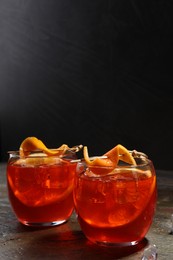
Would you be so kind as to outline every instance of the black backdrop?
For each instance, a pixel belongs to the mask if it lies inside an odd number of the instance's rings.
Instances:
[[[136,149],[147,153],[158,169],[173,169],[172,161],[173,157],[173,126],[172,122],[173,104],[172,85],[173,81],[171,52],[172,46],[173,5],[171,1],[155,0],[140,1],[136,0],[48,0],[0,0],[0,131],[1,161],[7,160],[7,150],[18,149],[22,140],[28,136],[35,136],[42,140],[48,147],[57,147],[63,143],[67,143],[70,146],[82,143],[88,146],[90,155],[102,154],[117,144],[120,143],[130,149]]]

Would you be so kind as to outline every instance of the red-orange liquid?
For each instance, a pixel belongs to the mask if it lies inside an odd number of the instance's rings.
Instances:
[[[155,210],[156,200],[156,176],[149,176],[136,173],[133,170],[133,175],[128,172],[122,172],[117,176],[106,176],[102,178],[91,178],[83,175],[84,173],[80,174],[76,179],[75,183],[74,196],[75,206],[81,228],[88,239],[94,242],[113,243],[119,243],[119,244],[132,242],[135,243],[144,238],[152,222]]]
[[[69,162],[65,162],[57,165],[46,165],[24,166],[12,164],[12,163],[7,166],[7,178],[9,194],[9,198],[14,211],[17,217],[22,224],[35,225],[40,224],[47,225],[55,223],[58,224],[62,223],[68,219],[72,213],[74,208],[72,192],[73,188],[76,165]]]

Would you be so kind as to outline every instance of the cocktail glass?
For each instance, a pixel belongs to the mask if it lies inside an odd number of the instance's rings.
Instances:
[[[43,153],[32,152],[28,157],[22,158],[19,156],[19,152],[9,152],[9,158],[7,166],[7,180],[9,200],[16,216],[19,221],[25,225],[32,226],[52,226],[61,224],[67,221],[70,217],[74,209],[73,196],[74,177],[76,172],[76,163],[72,163],[70,159],[76,158],[75,153],[69,154],[63,157],[57,156],[48,156]]]
[[[101,245],[116,246],[122,246],[135,245],[145,237],[151,225],[155,211],[157,194],[156,176],[154,167],[152,161],[148,159],[146,155],[135,151],[133,155],[137,165],[129,165],[119,161],[119,164],[115,168],[110,170],[109,167],[95,166],[91,167],[82,162],[78,163],[77,170],[77,174],[75,179],[74,192],[74,202],[78,220],[82,230],[86,237],[91,241]],[[93,173],[97,170],[97,174]],[[99,170],[101,174],[98,175]]]

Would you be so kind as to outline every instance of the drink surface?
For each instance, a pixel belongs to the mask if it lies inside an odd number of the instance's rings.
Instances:
[[[75,206],[78,216],[79,222],[86,236],[91,240],[95,242],[100,241],[119,242],[138,241],[144,237],[151,224],[155,208],[156,198],[156,176],[154,175],[139,171],[133,169],[133,173],[129,170],[124,170],[119,173],[102,177],[91,178],[82,173],[76,179],[76,185],[74,194]]]
[[[62,163],[54,164],[46,164],[42,163],[38,164],[26,163],[28,164],[13,163],[9,163],[7,167],[7,178],[9,194],[9,198],[14,211],[21,222],[49,222],[58,220],[67,219],[71,214],[73,210],[73,201],[72,192],[73,188],[76,165],[71,163],[67,161],[63,161]]]

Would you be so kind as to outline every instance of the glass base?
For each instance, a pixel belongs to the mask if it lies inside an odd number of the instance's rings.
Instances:
[[[66,222],[68,220],[63,220],[59,221],[47,222],[33,222],[21,221],[21,223],[27,226],[36,227],[48,227],[57,226],[62,224]]]
[[[97,241],[93,242],[96,243],[96,244],[101,246],[116,247],[126,247],[133,246],[137,245],[140,241],[123,242],[115,242],[101,241]]]

